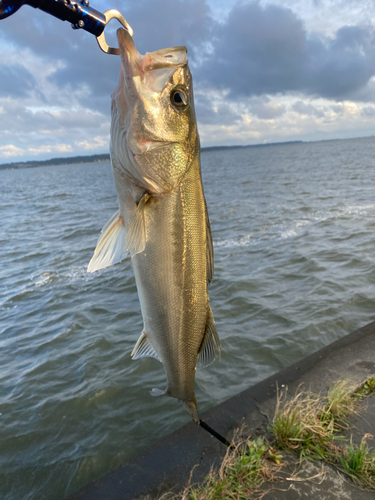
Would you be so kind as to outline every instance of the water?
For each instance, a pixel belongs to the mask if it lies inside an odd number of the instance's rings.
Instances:
[[[102,226],[118,208],[109,163],[99,163],[0,171],[0,494],[2,500],[58,499],[115,467],[151,443],[189,421],[188,413],[172,398],[150,398],[148,389],[165,385],[163,365],[151,358],[131,362],[130,353],[143,327],[130,259],[112,268],[89,274],[85,272]],[[197,373],[197,396],[201,412],[375,319],[375,138],[351,140],[202,152],[202,169],[215,249],[215,275],[210,290],[211,302],[222,345],[222,360]]]

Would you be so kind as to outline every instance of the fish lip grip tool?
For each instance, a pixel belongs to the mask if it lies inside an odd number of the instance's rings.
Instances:
[[[104,30],[107,24],[113,19],[117,19],[132,37],[134,32],[121,13],[114,9],[108,10],[102,13],[89,6],[89,0],[0,0],[0,19],[3,19],[15,13],[22,5],[26,4],[39,9],[56,17],[63,21],[67,21],[71,22],[73,29],[82,29],[96,36],[99,46],[105,53],[119,55],[119,49],[110,47],[107,45],[104,34]]]
[[[122,15],[121,13],[114,9],[110,9],[103,13],[106,19],[105,25],[107,25],[109,21],[113,19],[117,19],[122,25],[128,31],[131,36],[133,36],[133,30]],[[104,28],[102,32],[97,38],[97,41],[100,48],[103,52],[110,54],[119,55],[120,53],[119,49],[110,47],[106,44],[104,33]]]

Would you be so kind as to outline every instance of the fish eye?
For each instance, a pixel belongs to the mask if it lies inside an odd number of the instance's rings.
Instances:
[[[174,90],[173,90],[170,97],[172,105],[176,108],[179,109],[184,109],[187,105],[188,101],[187,94],[181,89],[176,89]]]

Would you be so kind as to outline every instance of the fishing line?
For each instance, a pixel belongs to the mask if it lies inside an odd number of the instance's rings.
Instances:
[[[233,450],[235,449],[234,445],[227,440],[227,439],[217,432],[205,422],[204,421],[200,419],[198,425],[200,426],[222,443],[228,447]]]

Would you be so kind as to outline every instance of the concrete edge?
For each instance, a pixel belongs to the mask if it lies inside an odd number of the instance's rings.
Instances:
[[[117,468],[66,497],[65,500],[131,500],[145,498],[159,498],[164,491],[179,489],[189,481],[192,468],[197,465],[192,477],[194,482],[203,478],[214,464],[218,464],[227,449],[201,428],[192,423],[188,423],[176,431],[160,440]],[[265,432],[277,393],[277,387],[288,386],[294,389],[301,383],[311,382],[315,378],[319,379],[314,390],[326,388],[347,372],[355,352],[359,351],[361,355],[357,364],[362,366],[351,370],[359,380],[374,372],[375,365],[372,361],[375,357],[373,352],[368,353],[367,338],[375,343],[375,321],[353,332],[260,382],[202,414],[202,418],[217,431],[227,437],[243,422],[258,429],[260,433]]]

